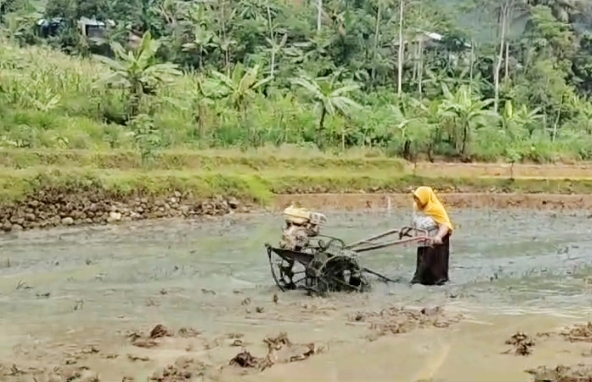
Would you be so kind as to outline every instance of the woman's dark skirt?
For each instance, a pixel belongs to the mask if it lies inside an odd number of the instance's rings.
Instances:
[[[449,281],[449,274],[448,276],[449,264],[450,248],[449,241],[450,235],[446,235],[442,242],[444,244],[424,247],[418,247],[417,252],[417,262],[415,274],[411,282],[412,284],[433,285],[441,285]]]

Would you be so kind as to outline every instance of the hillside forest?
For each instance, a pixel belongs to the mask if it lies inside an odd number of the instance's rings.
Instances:
[[[137,148],[146,157],[163,149],[277,145],[309,146],[337,152],[357,147],[411,159],[539,161],[592,160],[592,3],[584,0],[363,0],[49,0],[43,3],[21,0],[0,0],[0,18],[3,48],[0,52],[0,143],[3,147],[89,149]],[[101,21],[106,26],[95,34],[79,26],[82,18]]]

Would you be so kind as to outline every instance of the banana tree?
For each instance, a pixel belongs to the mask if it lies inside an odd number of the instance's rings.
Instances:
[[[287,34],[284,34],[280,41],[278,43],[275,39],[266,38],[267,43],[271,46],[267,49],[270,53],[271,57],[270,66],[270,77],[274,77],[275,70],[276,64],[276,58],[286,44],[288,36]]]
[[[461,85],[455,93],[451,93],[446,85],[442,85],[444,97],[440,105],[439,114],[440,118],[449,119],[453,124],[453,134],[456,150],[462,159],[468,159],[467,152],[473,131],[479,126],[485,123],[485,119],[490,118],[499,118],[499,114],[486,109],[495,101],[490,99],[482,100],[473,94],[469,87],[465,85]]]
[[[199,61],[199,69],[203,71],[203,61],[204,55],[208,53],[208,48],[212,48],[218,46],[212,42],[214,41],[215,34],[204,27],[200,25],[196,25],[194,29],[193,36],[193,41],[183,44],[183,48],[185,51],[196,52],[198,53]]]
[[[4,31],[8,38],[22,44],[35,42],[35,36],[33,31],[37,21],[41,16],[41,14],[34,12],[28,12],[23,10],[18,12],[8,14],[3,23]]]
[[[292,84],[303,88],[306,92],[321,109],[321,112],[316,135],[318,147],[323,147],[324,125],[326,117],[338,113],[347,116],[354,110],[362,107],[347,95],[358,89],[358,85],[353,83],[347,84],[343,84],[338,82],[335,76],[312,79],[305,76],[291,79]],[[342,132],[342,142],[345,139]]]
[[[508,100],[505,104],[505,106],[501,114],[502,125],[512,140],[513,139],[525,139],[527,134],[532,136],[534,123],[538,120],[542,119],[542,115],[539,114],[539,107],[531,111],[526,105],[522,105],[519,109],[515,108],[512,102]]]
[[[272,80],[272,77],[266,77],[260,80],[261,72],[259,65],[246,69],[243,65],[239,63],[234,68],[230,76],[214,70],[211,74],[213,78],[217,83],[221,90],[223,97],[229,100],[231,106],[242,114],[243,120],[247,119],[247,111],[249,99],[253,97],[263,86]]]
[[[401,143],[400,153],[406,160],[415,160],[420,152],[424,150],[428,151],[431,143],[432,136],[432,132],[435,126],[434,124],[430,123],[425,113],[425,106],[419,101],[403,93],[398,99],[396,104],[390,106],[393,117],[396,122],[395,129],[397,130],[395,135]]]
[[[137,50],[126,52],[120,43],[113,43],[111,47],[116,56],[116,60],[111,59],[103,56],[95,56],[95,58],[109,67],[111,71],[108,75],[100,79],[99,82],[110,86],[122,88],[126,90],[130,98],[129,109],[129,117],[133,119],[139,114],[139,108],[142,98],[146,95],[153,94],[158,86],[168,81],[170,77],[182,74],[173,63],[158,63],[156,59],[156,53],[160,46],[160,42],[152,38],[150,32],[144,34]]]

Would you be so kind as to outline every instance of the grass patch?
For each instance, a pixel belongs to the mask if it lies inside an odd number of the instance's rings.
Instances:
[[[269,204],[273,199],[274,194],[317,193],[378,193],[382,192],[405,193],[420,185],[429,185],[442,192],[468,192],[585,194],[592,193],[592,179],[513,179],[494,177],[473,177],[463,178],[414,176],[405,174],[393,175],[383,175],[375,174],[364,176],[345,172],[333,174],[310,175],[293,173],[267,172],[236,173],[230,172],[198,172],[189,170],[131,171],[91,169],[41,169],[30,168],[21,170],[7,169],[0,170],[0,203],[8,203],[25,199],[41,190],[53,189],[66,193],[76,193],[86,191],[102,191],[114,198],[121,198],[156,195],[169,196],[175,191],[188,193],[197,198],[205,198],[217,195],[230,196],[251,200],[262,205]]]
[[[349,153],[341,156],[321,155],[311,155],[308,150],[295,150],[283,152],[279,149],[256,150],[250,151],[228,150],[172,151],[164,151],[153,161],[149,163],[143,163],[139,153],[124,150],[102,151],[74,150],[29,150],[14,149],[0,151],[0,166],[18,169],[33,167],[47,166],[88,167],[100,169],[118,169],[123,170],[147,168],[168,170],[181,169],[198,169],[204,171],[215,171],[222,168],[233,168],[260,171],[275,169],[306,170],[342,169],[360,171],[387,170],[391,172],[404,172],[406,165],[406,161],[396,158],[376,157],[365,157],[357,153]]]
[[[175,190],[184,193],[190,193],[195,197],[201,197],[205,198],[217,195],[232,196],[249,199],[261,204],[268,204],[271,200],[272,196],[267,187],[261,183],[257,177],[252,175],[222,175],[213,173],[196,175],[182,172],[163,174],[144,172],[133,172],[86,170],[75,170],[63,171],[59,170],[43,171],[29,170],[23,170],[0,173],[0,202],[5,203],[22,200],[31,195],[41,190],[53,189],[65,193],[75,193],[87,191],[102,191],[115,198],[121,198],[139,196],[170,196]]]

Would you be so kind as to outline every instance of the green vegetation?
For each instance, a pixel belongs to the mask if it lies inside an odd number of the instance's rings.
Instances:
[[[323,0],[311,1],[255,0],[204,2],[173,0],[49,0],[41,4],[23,0],[0,0],[0,172],[0,202],[16,201],[47,187],[67,192],[98,190],[112,198],[188,191],[197,196],[232,195],[267,204],[274,194],[324,192],[404,192],[422,183],[446,191],[585,193],[592,191],[592,179],[513,178],[513,172],[497,177],[458,174],[432,168],[430,174],[415,171],[410,161],[449,159],[468,161],[546,162],[592,160],[592,25],[589,3],[576,0],[549,1],[535,0]],[[115,22],[101,38],[90,38],[76,25],[81,16]],[[36,21],[41,17],[62,17],[62,25],[53,36],[40,37]]]
[[[236,150],[166,151],[160,153],[158,162],[144,163],[140,154],[133,151],[114,150],[106,151],[71,150],[33,150],[7,149],[0,151],[0,167],[23,169],[31,167],[87,167],[99,169],[112,169],[129,170],[133,169],[205,171],[215,172],[292,171],[304,172],[337,171],[362,173],[366,172],[379,171],[390,174],[403,172],[407,166],[406,162],[397,158],[373,157],[349,152],[345,155],[339,157],[327,155],[313,150],[290,150],[286,147],[279,149],[263,149],[252,152],[240,152]]]
[[[422,184],[428,184],[441,192],[484,192],[505,193],[510,192],[572,194],[592,194],[592,179],[541,179],[519,178],[515,179],[490,177],[424,177],[404,173],[385,175],[381,173],[362,174],[345,172],[335,173],[328,172],[312,175],[276,172],[252,173],[230,173],[219,174],[173,170],[152,171],[148,172],[86,169],[72,169],[68,170],[48,169],[37,170],[31,169],[4,171],[0,172],[0,203],[8,203],[25,199],[40,190],[52,189],[64,193],[76,194],[87,191],[104,194],[109,200],[116,200],[128,197],[145,196],[172,196],[174,192],[189,193],[198,198],[212,197],[216,195],[233,196],[260,204],[267,204],[272,201],[275,194],[322,193],[379,193],[383,192],[398,193],[405,193]]]
[[[145,164],[158,163],[161,151],[232,147],[246,148],[273,145],[316,146],[326,152],[341,152],[359,148],[414,160],[418,158],[460,158],[464,160],[550,161],[591,159],[592,149],[592,45],[590,2],[578,0],[324,0],[311,1],[253,0],[205,2],[174,0],[49,0],[41,5],[24,0],[0,0],[0,19],[4,36],[0,53],[0,145],[4,148],[23,149],[136,150]],[[87,38],[75,25],[82,16],[115,21],[103,40]],[[41,16],[63,18],[64,23],[57,35],[44,39],[35,34],[35,21]],[[144,36],[139,43],[127,43],[130,32]]]

